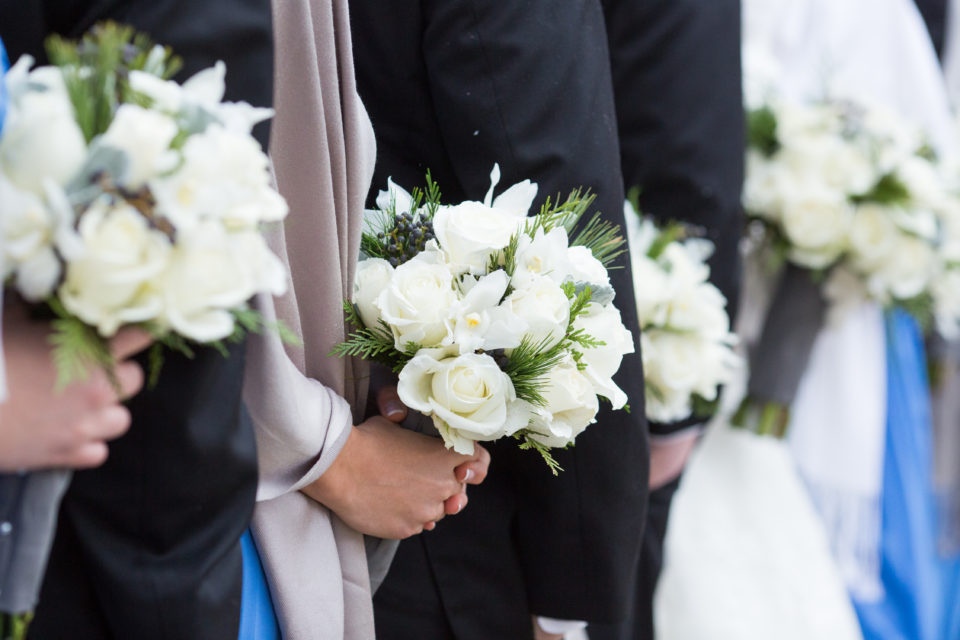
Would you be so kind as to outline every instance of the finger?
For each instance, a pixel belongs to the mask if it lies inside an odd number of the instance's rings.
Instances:
[[[142,388],[144,381],[144,374],[142,368],[135,362],[127,361],[116,365],[114,371],[120,393],[120,400],[128,399],[136,395]]]
[[[423,528],[424,531],[431,531],[435,529],[437,523],[435,522],[429,522],[424,525]]]
[[[400,423],[406,418],[408,410],[399,397],[396,387],[391,386],[382,388],[377,392],[377,401],[379,410],[382,415],[391,421],[396,423]]]
[[[148,347],[153,341],[153,337],[145,330],[130,327],[120,330],[110,341],[110,350],[115,360],[119,362],[127,359],[139,353]]]
[[[87,441],[101,442],[116,439],[128,431],[131,423],[131,414],[124,406],[114,405],[101,409],[88,418],[83,429]]]
[[[460,465],[455,470],[455,475],[458,481],[462,483],[476,485],[482,483],[487,476],[490,460],[490,455],[488,451],[480,445],[476,445],[475,450],[475,459]]]
[[[447,499],[444,503],[444,510],[446,515],[455,515],[461,512],[466,507],[468,500],[465,488],[463,491]]]
[[[89,442],[76,449],[66,456],[62,466],[72,468],[80,469],[97,467],[101,465],[106,461],[109,452],[107,445],[103,442]]]

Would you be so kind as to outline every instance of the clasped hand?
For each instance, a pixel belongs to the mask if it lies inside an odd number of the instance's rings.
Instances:
[[[380,389],[377,399],[381,414],[353,427],[343,450],[325,473],[316,481],[304,489],[304,493],[328,507],[350,526],[362,533],[388,539],[403,539],[434,528],[443,517],[459,513],[467,504],[466,484],[481,484],[486,476],[491,455],[477,443],[472,456],[461,455],[445,447],[442,440],[403,429],[396,426],[406,418],[407,409],[398,399],[395,388]]]

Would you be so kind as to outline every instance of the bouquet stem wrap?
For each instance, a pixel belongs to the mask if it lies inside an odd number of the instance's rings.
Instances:
[[[33,610],[37,602],[56,528],[56,521],[61,499],[69,484],[73,472],[66,470],[47,470],[22,474],[0,474],[0,505],[10,505],[0,513],[2,520],[0,534],[0,611],[4,616],[4,640],[8,637],[17,637],[14,616]]]
[[[750,374],[747,395],[734,421],[737,426],[755,428],[750,416],[760,409],[758,431],[779,436],[784,435],[787,412],[797,393],[801,379],[808,365],[815,340],[825,320],[827,305],[818,286],[808,271],[789,264],[783,271],[767,315],[759,342],[750,355]]]

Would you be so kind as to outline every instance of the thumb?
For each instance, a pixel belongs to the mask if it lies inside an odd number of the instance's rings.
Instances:
[[[407,416],[408,410],[399,397],[396,387],[391,386],[382,388],[377,393],[377,400],[378,408],[382,416],[395,423],[401,423]]]

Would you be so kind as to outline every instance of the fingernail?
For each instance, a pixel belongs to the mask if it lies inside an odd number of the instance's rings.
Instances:
[[[457,513],[459,514],[465,506],[462,500],[461,500],[458,505]]]
[[[385,408],[386,410],[386,417],[390,418],[397,417],[402,415],[404,410],[403,405],[396,401],[388,401]]]
[[[465,472],[463,480],[464,483],[469,483],[469,482],[474,476],[474,472],[473,470],[468,468]]]

